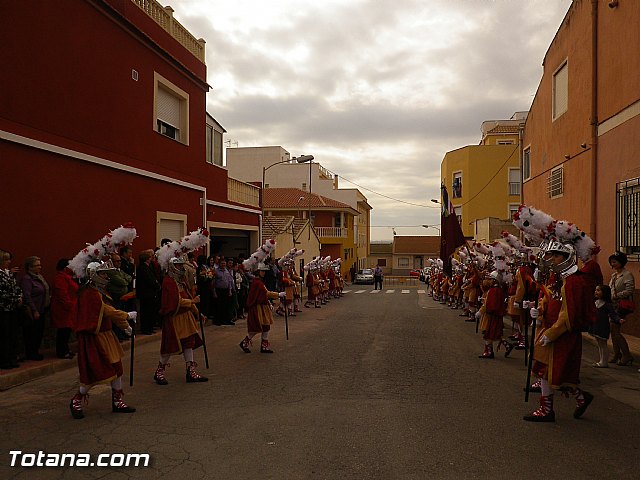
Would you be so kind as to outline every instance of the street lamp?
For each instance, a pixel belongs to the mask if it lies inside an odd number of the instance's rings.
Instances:
[[[420,226],[429,229],[427,228],[432,228],[437,229],[440,234],[440,227],[435,225],[428,225],[424,224]]]
[[[310,162],[315,158],[311,155],[303,155],[299,157],[294,157],[290,160],[288,159],[279,161],[265,167],[263,167],[261,189],[262,187],[261,210],[261,223],[264,215],[264,201],[265,179],[265,175],[267,170],[276,165],[284,163],[291,163],[291,160],[294,160],[298,163],[303,163]],[[260,238],[259,242],[262,246],[262,224],[261,224],[259,234]],[[310,168],[310,179],[311,177],[311,166]]]
[[[310,240],[311,226],[311,192],[312,170],[312,165],[314,157],[313,155],[303,155],[299,157],[293,157],[292,160],[294,160],[298,163],[309,163],[309,182],[308,186],[309,190],[308,215],[309,226],[308,233],[308,240]]]

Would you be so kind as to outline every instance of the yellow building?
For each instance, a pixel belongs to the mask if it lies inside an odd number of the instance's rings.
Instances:
[[[521,203],[520,135],[527,113],[518,112],[509,120],[485,121],[482,125],[482,139],[479,145],[466,146],[446,153],[441,164],[441,181],[447,188],[450,200],[454,207],[466,237],[476,237],[476,220],[488,217],[492,217],[506,220],[510,219]]]

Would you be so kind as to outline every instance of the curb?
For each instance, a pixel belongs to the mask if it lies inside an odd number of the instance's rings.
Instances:
[[[77,359],[70,359],[47,358],[41,362],[24,365],[19,369],[7,371],[7,373],[0,374],[0,391],[5,391],[17,386],[72,368],[77,368]],[[136,335],[136,345],[140,345],[161,340],[161,331],[151,335]],[[125,352],[130,350],[131,343],[128,341],[120,344]]]

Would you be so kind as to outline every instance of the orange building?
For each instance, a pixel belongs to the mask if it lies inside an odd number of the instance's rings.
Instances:
[[[543,210],[558,219],[566,219],[575,223],[595,239],[603,249],[598,259],[607,282],[610,274],[607,258],[616,249],[624,251],[630,259],[627,268],[633,272],[640,286],[640,128],[640,34],[637,27],[640,22],[640,1],[594,2],[587,0],[574,0],[545,55],[543,63],[543,74],[525,125],[523,148],[523,202]],[[640,323],[628,322],[627,331],[640,335]]]

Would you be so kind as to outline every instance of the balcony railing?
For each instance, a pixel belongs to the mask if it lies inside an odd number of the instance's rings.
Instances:
[[[155,0],[130,0],[140,8],[159,25],[202,62],[205,63],[205,41],[202,39],[197,39],[187,31],[188,30],[173,18],[173,10],[170,6],[164,7]]]
[[[347,228],[335,227],[313,227],[317,233],[319,237],[332,238],[347,238]]]
[[[259,187],[237,180],[233,178],[227,178],[227,196],[228,200],[238,203],[255,207],[260,207],[259,198]]]
[[[509,182],[509,195],[513,196],[518,195],[520,195],[521,187],[521,186],[520,182]]]

